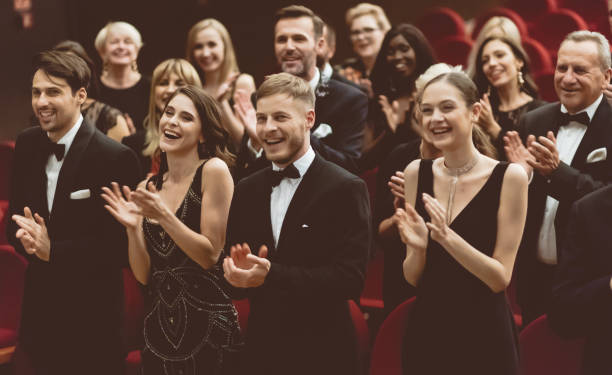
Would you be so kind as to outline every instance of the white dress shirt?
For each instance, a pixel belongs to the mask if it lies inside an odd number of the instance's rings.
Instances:
[[[328,61],[324,66],[321,72],[320,72],[322,79],[322,81],[329,81],[331,78],[333,73],[333,69],[331,65],[330,65]]]
[[[48,207],[49,213],[51,213],[59,175],[62,166],[69,149],[83,121],[83,116],[79,114],[79,118],[75,124],[57,143],[65,145],[64,156],[60,162],[53,153],[49,155],[45,169],[47,178],[47,186],[46,190]]]
[[[285,178],[276,186],[272,188],[270,206],[271,222],[275,246],[277,246],[285,216],[290,203],[304,175],[312,163],[315,157],[313,149],[309,147],[306,153],[300,158],[293,163],[301,175],[299,178]],[[272,167],[274,171],[282,170],[276,164],[272,163]]]
[[[538,241],[538,259],[545,264],[553,265],[557,264],[556,232],[554,223],[559,203],[556,199],[547,196],[543,220]],[[556,138],[557,142],[557,149],[559,153],[559,159],[568,165],[571,165],[572,161],[585,133],[587,129],[586,125],[573,121],[566,125],[560,127]],[[598,99],[585,109],[576,113],[586,112],[591,121],[604,95],[600,95]],[[561,112],[566,113],[568,112],[564,105],[561,105]]]

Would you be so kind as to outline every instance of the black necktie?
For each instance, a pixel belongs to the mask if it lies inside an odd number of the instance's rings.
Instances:
[[[45,137],[47,141],[45,143],[46,150],[46,154],[49,155],[54,154],[57,160],[60,161],[63,159],[65,150],[65,145],[63,144],[59,144],[51,141],[49,138]]]
[[[296,167],[292,163],[284,169],[279,171],[272,170],[271,168],[270,173],[270,181],[272,186],[274,187],[279,185],[281,181],[285,178],[299,178],[300,174]]]
[[[560,126],[563,126],[568,124],[571,122],[577,122],[583,124],[587,126],[590,124],[590,120],[588,115],[586,112],[582,112],[577,114],[571,115],[568,113],[561,113],[560,120]]]

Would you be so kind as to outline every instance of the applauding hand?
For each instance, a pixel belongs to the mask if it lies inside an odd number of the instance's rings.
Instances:
[[[248,244],[245,243],[241,245],[239,244],[231,247],[230,256],[226,257],[223,263],[224,275],[227,281],[233,286],[243,288],[250,288],[257,287],[263,284],[272,264],[266,259],[268,250],[265,245],[261,246],[259,251],[258,256],[253,255]]]
[[[428,243],[428,229],[423,219],[410,204],[406,203],[405,206],[405,210],[398,208],[393,218],[394,222],[398,229],[402,242],[412,249],[419,251],[425,251]]]
[[[430,231],[431,238],[440,244],[444,244],[450,231],[447,222],[447,212],[437,200],[425,192],[423,195],[423,200],[426,210],[432,220],[426,224]]]
[[[154,182],[147,182],[146,188],[140,187],[131,193],[131,198],[138,208],[137,212],[148,218],[160,222],[165,217],[172,216],[173,214],[167,207],[161,198],[153,183]]]
[[[128,186],[123,186],[123,195],[121,192],[119,186],[115,181],[111,183],[112,190],[107,187],[102,188],[103,192],[102,197],[108,204],[105,207],[117,221],[129,229],[133,229],[137,227],[142,220],[142,216],[139,209],[134,202],[131,201],[131,196],[132,192]]]
[[[20,228],[16,233],[16,237],[20,240],[23,247],[28,254],[34,254],[40,259],[48,262],[50,259],[50,240],[44,219],[36,213],[33,216],[29,207],[24,207],[24,216],[13,214],[12,219]]]

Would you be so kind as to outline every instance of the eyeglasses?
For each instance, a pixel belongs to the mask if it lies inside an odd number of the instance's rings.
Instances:
[[[351,39],[357,39],[360,35],[367,36],[371,36],[376,30],[380,30],[376,28],[366,27],[365,28],[352,30],[350,31],[350,35]]]

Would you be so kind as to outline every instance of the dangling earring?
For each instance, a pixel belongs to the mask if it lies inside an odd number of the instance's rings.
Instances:
[[[138,69],[137,65],[136,60],[134,60],[131,65],[131,67],[133,71],[138,72]]]
[[[102,73],[103,75],[107,75],[109,71],[109,64],[108,60],[104,60],[103,62]]]
[[[521,70],[519,70],[518,73],[517,77],[519,88],[522,88],[525,82],[523,76],[523,74]]]
[[[491,85],[488,85],[486,93],[488,97],[489,96],[490,98],[491,92]]]

